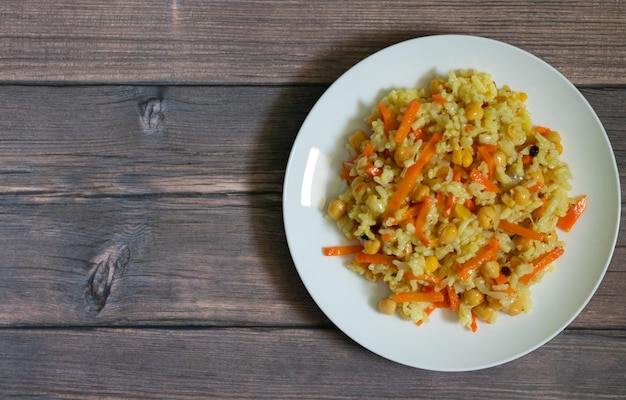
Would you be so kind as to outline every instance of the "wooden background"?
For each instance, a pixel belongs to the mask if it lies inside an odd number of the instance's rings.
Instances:
[[[626,245],[622,228],[613,260],[594,298],[571,326],[546,345],[523,358],[492,369],[454,374],[419,370],[392,363],[365,350],[337,330],[317,308],[298,277],[287,248],[282,222],[282,182],[290,148],[305,116],[331,82],[365,56],[396,42],[425,35],[451,33],[479,35],[501,40],[531,52],[553,65],[576,85],[598,113],[612,142],[621,176],[626,170],[626,1],[417,2],[413,1],[165,1],[113,0],[108,2],[5,0],[0,5],[0,398],[351,398],[620,399],[626,397]]]

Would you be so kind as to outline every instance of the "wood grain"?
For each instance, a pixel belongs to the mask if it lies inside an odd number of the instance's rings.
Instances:
[[[0,152],[1,248],[7,249],[0,264],[0,326],[160,325],[169,326],[328,326],[328,322],[308,296],[291,262],[282,225],[282,182],[288,154],[300,124],[325,87],[163,87],[93,86],[67,87],[5,86],[0,102],[0,126],[3,142]],[[594,299],[572,326],[591,329],[623,329],[626,324],[622,314],[605,312],[619,305],[624,308],[622,289],[625,277],[623,233],[607,276]],[[626,148],[624,116],[613,111],[626,104],[626,89],[583,88],[583,93],[599,113],[619,158]],[[220,100],[229,97],[236,99],[237,107]]]
[[[576,84],[626,84],[626,24],[626,4],[619,1],[559,1],[538,3],[534,1],[497,2],[472,0],[463,4],[428,1],[363,2],[355,0],[338,2],[330,0],[311,2],[224,1],[172,0],[147,4],[138,0],[120,0],[94,4],[89,1],[58,1],[43,7],[35,0],[8,0],[0,4],[0,82],[51,83],[100,83],[227,84],[326,83],[335,79],[358,61],[378,50],[400,41],[432,34],[464,34],[484,36],[506,42],[528,51],[550,63]]]
[[[302,121],[329,84],[364,57],[399,41],[435,34],[477,34],[509,43],[541,57],[574,82],[599,115],[611,141],[622,180],[626,170],[626,2],[616,1],[400,1],[167,0],[162,2],[65,0],[55,1],[7,0],[0,3],[0,398],[164,398],[343,399],[354,398],[619,399],[624,398],[626,361],[626,243],[623,222],[611,266],[594,297],[568,328],[542,347],[513,362],[489,370],[452,374],[417,370],[385,360],[346,338],[318,309],[298,277],[287,248],[282,218],[282,185],[289,152]]]
[[[193,399],[197,398],[278,399],[309,398],[328,399],[433,398],[467,398],[468,391],[485,399],[565,398],[570,399],[620,399],[626,390],[623,372],[626,367],[626,344],[623,333],[601,332],[582,334],[575,332],[560,335],[541,348],[515,362],[494,369],[452,374],[419,370],[390,362],[362,348],[335,330],[319,329],[300,329],[268,330],[253,329],[164,330],[160,329],[12,330],[0,331],[0,389],[4,395],[38,396],[83,399],[110,397]],[[580,354],[586,354],[586,363],[579,363]]]

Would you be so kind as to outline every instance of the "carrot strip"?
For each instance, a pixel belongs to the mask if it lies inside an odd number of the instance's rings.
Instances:
[[[528,165],[532,163],[532,161],[533,157],[529,155],[522,155],[522,162],[524,165]]]
[[[437,103],[442,105],[446,103],[446,101],[444,97],[440,94],[438,93],[434,93],[432,96],[433,101]]]
[[[410,132],[414,135],[415,139],[416,140],[420,139],[424,142],[427,138],[425,134],[424,133],[422,128],[418,128],[414,130],[412,129]]]
[[[374,154],[374,149],[371,143],[367,142],[366,146],[361,155],[363,157],[368,157]]]
[[[471,314],[472,318],[471,322],[471,326],[470,326],[473,333],[475,333],[476,332],[478,327],[477,324],[477,318],[474,312],[472,310]]]
[[[395,259],[395,257],[384,254],[376,253],[378,254],[366,254],[361,252],[356,254],[355,259],[356,262],[366,264],[379,264],[386,265],[391,267],[394,266],[393,262]]]
[[[498,277],[494,278],[496,279],[494,280],[497,285],[501,285],[507,283],[508,281],[508,280],[507,276],[502,273],[500,273]]]
[[[460,302],[458,295],[455,290],[453,286],[449,285],[450,286],[446,286],[446,290],[448,297],[449,306],[452,311],[456,311],[459,308]]]
[[[521,225],[504,220],[500,220],[498,224],[499,228],[512,233],[534,240],[541,241],[545,239],[545,234],[537,232],[531,229],[521,226]]]
[[[403,278],[405,278],[409,280],[418,280],[427,282],[433,285],[437,285],[441,283],[440,279],[434,276],[425,274],[415,275],[413,273],[409,272],[405,272],[403,276]]]
[[[582,195],[578,200],[568,211],[563,217],[559,218],[557,223],[557,227],[558,227],[566,232],[569,232],[582,214],[583,214],[587,207],[587,195]]]
[[[472,212],[476,211],[475,210],[475,205],[472,199],[470,198],[464,202],[464,206],[470,210]]]
[[[496,165],[494,160],[491,154],[486,145],[476,147],[477,151],[483,160],[487,164],[488,170],[488,179],[492,181],[495,177],[495,171]]]
[[[416,233],[418,237],[426,247],[430,246],[430,243],[424,232],[424,226],[426,222],[426,219],[432,203],[432,198],[429,196],[425,197],[420,209],[419,213],[415,221],[415,227]]]
[[[541,126],[536,126],[535,129],[539,134],[544,135],[550,132],[551,130],[549,128]]]
[[[492,182],[479,171],[475,168],[471,170],[470,174],[470,178],[474,181],[483,185],[487,191],[498,193],[500,191],[497,185],[496,185]]]
[[[534,264],[534,269],[529,273],[525,275],[520,278],[526,285],[532,280],[545,268],[557,259],[564,254],[564,248],[561,247],[557,247],[541,256]]]
[[[371,165],[367,167],[366,166],[365,171],[366,173],[372,176],[379,176],[382,174],[383,170],[373,165]]]
[[[417,113],[421,105],[418,101],[412,100],[408,106],[399,126],[395,133],[394,137],[394,141],[399,144],[402,143],[408,134],[411,127],[415,119]]]
[[[456,199],[454,195],[450,194],[448,194],[445,206],[442,211],[442,216],[446,217],[450,216],[453,210],[456,203]]]
[[[475,256],[461,265],[457,271],[457,276],[463,280],[469,278],[473,272],[480,268],[485,262],[495,260],[497,259],[498,251],[498,243],[497,239],[490,239],[487,245],[478,251]]]
[[[428,292],[402,292],[394,294],[394,300],[399,303],[406,302],[440,302],[444,300],[444,296],[443,293],[435,291],[430,291]]]
[[[384,128],[385,133],[388,133],[394,129],[394,125],[391,114],[385,105],[381,102],[378,103],[378,108],[381,114],[383,120]]]
[[[343,246],[332,246],[323,248],[323,254],[326,256],[340,256],[357,253],[361,252],[363,249],[363,245],[347,245]]]
[[[381,236],[381,240],[384,242],[391,242],[393,240],[393,236],[389,234],[382,234]]]
[[[401,204],[412,189],[417,179],[420,175],[423,169],[428,163],[435,153],[436,149],[436,144],[442,139],[442,133],[436,132],[431,138],[422,150],[416,162],[406,169],[404,176],[398,185],[395,193],[393,194],[388,203],[388,207],[389,211],[393,212],[400,208]]]

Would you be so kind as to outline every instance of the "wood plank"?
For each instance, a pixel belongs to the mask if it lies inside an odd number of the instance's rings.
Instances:
[[[314,305],[295,272],[286,245],[281,216],[281,188],[288,152],[301,122],[325,87],[116,87],[41,87],[3,86],[6,96],[0,96],[0,176],[1,180],[0,247],[5,250],[0,265],[0,326],[107,325],[199,325],[328,326],[328,322]],[[614,259],[597,295],[572,326],[617,329],[626,326],[624,313],[606,311],[624,309],[622,291],[626,274],[624,233],[620,235]],[[582,89],[602,119],[619,157],[626,149],[624,115],[617,110],[626,105],[626,89]],[[236,99],[239,107],[231,107],[225,98]],[[219,120],[217,132],[210,128]],[[254,301],[250,301],[249,290],[254,292]],[[114,272],[109,283],[108,272]],[[247,110],[243,119],[240,110]]]
[[[324,91],[325,86],[247,87],[200,86],[190,87],[76,86],[72,87],[4,86],[0,89],[0,133],[2,140],[0,151],[0,194],[51,194],[66,196],[115,196],[173,194],[207,194],[241,192],[280,192],[289,153],[301,124],[315,102]],[[581,88],[604,124],[618,160],[619,171],[625,171],[626,151],[626,88]]]
[[[290,258],[282,226],[280,197],[262,194],[186,198],[166,197],[94,199],[16,199],[2,201],[0,248],[4,249],[0,269],[0,326],[104,326],[108,325],[217,326],[330,326],[329,322],[320,312],[306,291]],[[626,329],[626,314],[615,311],[626,308],[623,288],[626,279],[621,247],[598,292],[572,326],[599,329]]]
[[[533,399],[619,399],[626,391],[623,373],[626,367],[626,342],[622,333],[616,337],[609,332],[590,333],[566,332],[527,356],[499,367],[473,372],[450,374],[416,369],[393,363],[362,348],[335,330],[231,329],[187,330],[181,331],[132,329],[64,330],[15,330],[0,330],[0,389],[5,396],[37,396],[85,399],[108,397],[153,398],[304,398],[331,399],[347,398],[414,398],[423,394],[440,398],[465,398],[471,393],[485,399],[528,399],[531,392]]]
[[[418,6],[412,1],[373,2],[349,1],[295,1],[285,2],[172,0],[147,4],[139,0],[113,1],[101,4],[63,0],[43,6],[36,0],[8,0],[0,4],[0,81],[32,83],[153,83],[157,82],[205,84],[214,83],[326,83],[332,81],[361,59],[380,49],[403,40],[427,35],[453,33],[485,36],[510,43],[535,54],[550,63],[576,84],[626,84],[626,4],[618,1],[492,2],[473,0],[462,5],[435,1],[420,2]]]

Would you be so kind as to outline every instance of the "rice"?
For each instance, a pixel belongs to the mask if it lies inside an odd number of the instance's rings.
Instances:
[[[347,183],[347,189],[329,203],[328,214],[347,238],[360,242],[355,259],[347,267],[369,279],[387,284],[390,295],[380,302],[381,311],[388,314],[398,314],[420,326],[437,307],[448,307],[456,311],[463,326],[476,330],[476,319],[494,324],[500,311],[514,316],[531,310],[530,286],[539,281],[555,259],[562,254],[565,243],[558,239],[557,224],[577,200],[569,196],[571,174],[567,165],[559,157],[562,150],[559,133],[550,129],[534,126],[525,103],[528,95],[505,86],[497,87],[490,74],[460,69],[432,80],[428,88],[409,88],[392,90],[384,96],[366,119],[368,132],[358,131],[349,137],[347,148],[352,158],[344,162],[341,176]]]

